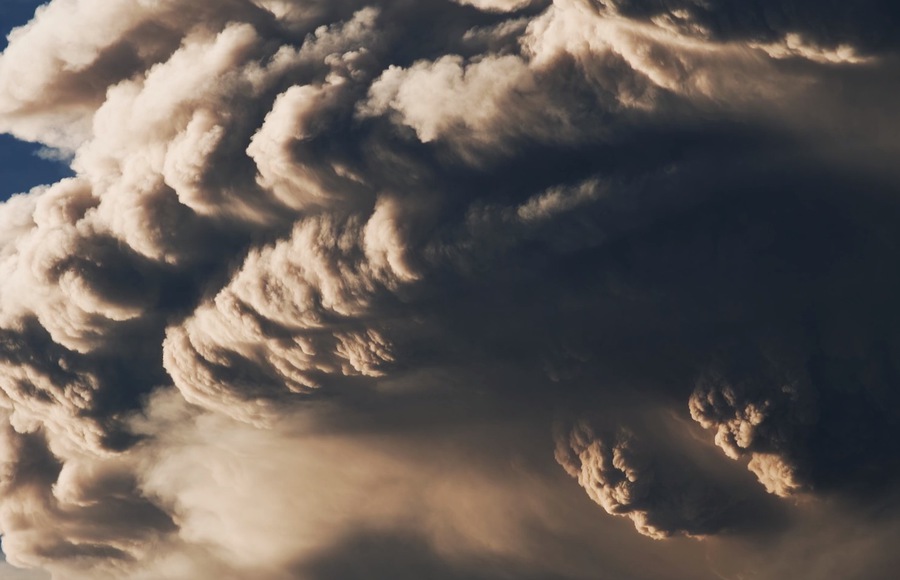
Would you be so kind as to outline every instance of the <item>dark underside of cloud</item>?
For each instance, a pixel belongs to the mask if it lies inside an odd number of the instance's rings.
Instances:
[[[897,169],[898,11],[889,2],[534,0],[124,2],[101,0],[53,0],[13,34],[0,59],[0,131],[71,157],[73,176],[15,196],[0,206],[0,526],[9,563],[48,571],[56,578],[213,579],[500,578],[754,578],[891,577],[900,475],[900,173]]]
[[[627,17],[648,19],[657,16],[670,16],[699,24],[710,30],[714,38],[725,40],[775,40],[788,33],[801,33],[820,43],[827,45],[849,44],[876,52],[895,47],[897,40],[894,33],[900,14],[895,4],[887,0],[864,0],[852,3],[834,1],[816,2],[809,0],[757,0],[749,3],[736,0],[718,0],[711,2],[700,2],[693,0],[624,0],[612,2]]]

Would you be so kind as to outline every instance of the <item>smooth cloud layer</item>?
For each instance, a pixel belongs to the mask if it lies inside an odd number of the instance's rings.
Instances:
[[[828,555],[806,567],[791,560],[815,537],[845,559],[846,573],[885,578],[894,557],[882,550],[895,528],[900,360],[897,259],[896,144],[884,131],[898,121],[889,78],[896,73],[895,9],[870,1],[855,11],[803,2],[383,1],[230,0],[226,2],[53,0],[13,34],[0,60],[0,130],[72,156],[73,177],[14,197],[0,205],[0,532],[11,564],[48,570],[56,578],[340,578],[363,577],[504,578],[712,578],[756,572],[763,578],[814,578],[830,565]],[[847,547],[843,526],[867,528],[865,545]],[[769,538],[790,539],[777,559]]]

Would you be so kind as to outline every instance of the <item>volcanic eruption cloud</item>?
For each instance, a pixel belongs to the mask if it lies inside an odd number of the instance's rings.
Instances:
[[[180,580],[841,579],[888,580],[900,566],[900,116],[900,10],[889,0],[218,0],[51,0],[12,33],[0,60],[0,130],[71,166],[71,176],[0,201],[0,534],[9,578]]]

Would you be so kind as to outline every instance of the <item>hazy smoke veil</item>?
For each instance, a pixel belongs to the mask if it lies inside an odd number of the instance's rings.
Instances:
[[[833,548],[858,525],[867,540],[836,552],[848,577],[886,578],[894,557],[880,551],[896,529],[900,336],[896,175],[894,80],[897,72],[896,10],[873,0],[854,10],[808,2],[517,0],[340,1],[294,0],[52,0],[12,34],[0,61],[0,131],[59,150],[75,176],[13,197],[0,206],[0,527],[10,563],[50,571],[54,578],[712,578],[752,571],[765,578],[813,578],[831,563],[829,551],[807,569],[792,562],[818,525]],[[793,538],[777,556],[755,540],[766,534]],[[602,512],[630,518],[642,538]]]

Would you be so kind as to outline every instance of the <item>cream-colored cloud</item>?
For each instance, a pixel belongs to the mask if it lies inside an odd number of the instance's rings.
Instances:
[[[760,49],[773,58],[779,59],[790,58],[799,58],[821,63],[842,64],[858,64],[873,61],[872,57],[861,56],[853,46],[844,44],[833,48],[820,47],[808,41],[801,34],[794,33],[786,35],[780,42],[760,44],[751,44],[750,46]]]
[[[520,9],[529,6],[533,0],[453,0],[461,4],[473,6],[480,9],[492,12],[508,12]]]
[[[165,366],[188,401],[251,421],[263,420],[268,406],[289,393],[308,393],[316,389],[328,375],[355,375],[378,376],[394,359],[390,340],[383,335],[374,318],[373,301],[395,288],[418,278],[408,260],[393,202],[383,200],[366,223],[355,216],[343,220],[319,215],[297,222],[290,238],[251,253],[230,283],[211,300],[199,306],[189,319],[169,329],[163,350]]]
[[[673,461],[680,451],[669,442],[646,441],[630,430],[623,428],[600,432],[585,421],[579,421],[570,431],[557,434],[555,455],[558,463],[577,480],[588,496],[609,514],[630,518],[636,530],[646,536],[659,540],[679,535],[700,536],[716,533],[734,523],[728,509],[738,502],[736,497],[728,500],[719,487],[722,483],[704,480],[704,471],[685,456]]]
[[[641,242],[654,220],[687,211],[700,178],[679,182],[681,161],[695,162],[694,135],[660,145],[676,128],[739,121],[786,125],[820,73],[864,63],[852,45],[829,49],[800,34],[771,42],[719,38],[683,8],[639,19],[620,2],[467,0],[451,3],[261,0],[53,0],[13,34],[0,60],[0,130],[60,150],[76,175],[0,204],[0,529],[10,563],[45,568],[57,578],[288,579],[360,534],[410,534],[450,566],[512,562],[543,577],[595,577],[596,553],[612,554],[612,533],[578,536],[595,518],[549,458],[546,424],[520,430],[504,422],[527,405],[542,407],[522,414],[537,422],[566,397],[577,373],[554,372],[551,386],[524,376],[571,334],[599,347],[619,340],[594,311],[617,260],[640,269]],[[557,441],[559,462],[606,512],[627,517],[650,537],[703,536],[729,529],[721,486],[706,487],[705,470],[659,437],[581,425]],[[813,407],[806,383],[753,384],[714,378],[698,384],[689,401],[692,416],[730,457],[742,459],[770,493],[785,497],[810,488],[801,453]],[[614,259],[590,253],[624,230]],[[596,257],[604,272],[579,271]],[[638,321],[630,332],[657,336]],[[488,406],[490,421],[472,422]],[[565,330],[555,317],[578,321]]]
[[[445,55],[430,61],[418,61],[407,67],[390,66],[370,88],[368,101],[358,109],[363,117],[385,115],[412,129],[421,142],[446,141],[475,164],[523,138],[547,142],[575,142],[602,137],[628,114],[657,112],[670,94],[706,109],[759,111],[763,103],[787,99],[807,82],[794,74],[792,81],[749,45],[736,42],[713,42],[661,22],[646,22],[625,18],[613,8],[581,0],[558,0],[543,13],[529,22],[520,40],[520,54],[484,54],[468,60],[459,55]],[[583,96],[554,90],[563,83],[582,87]],[[579,74],[566,78],[560,63],[573,61]],[[585,119],[588,106],[596,109]],[[744,81],[753,77],[752,87]]]
[[[433,62],[420,61],[407,69],[392,66],[371,86],[369,102],[360,110],[363,116],[380,115],[395,110],[402,123],[414,129],[419,139],[426,143],[441,138],[457,139],[477,145],[498,146],[522,129],[521,122],[528,118],[540,117],[543,100],[534,74],[520,57],[510,56],[488,56],[467,64],[459,56],[445,56]],[[528,129],[549,132],[549,119]]]
[[[712,371],[700,378],[689,402],[691,417],[706,429],[715,429],[715,443],[732,459],[750,457],[748,467],[769,492],[782,497],[787,497],[804,491],[808,488],[799,472],[801,467],[793,447],[809,426],[815,413],[807,387],[799,377],[778,377],[785,381],[781,386],[760,384],[768,379],[750,378],[731,380],[717,371]]]

